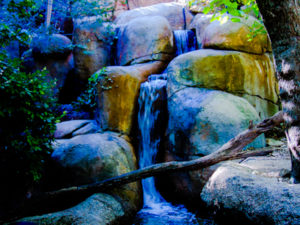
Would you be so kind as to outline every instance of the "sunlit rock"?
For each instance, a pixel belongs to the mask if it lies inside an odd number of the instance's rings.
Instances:
[[[203,49],[178,56],[168,65],[168,95],[171,96],[179,90],[185,87],[199,87],[220,90],[244,97],[246,99],[254,106],[261,117],[264,118],[271,116],[278,111],[278,85],[275,75],[275,71],[271,56],[267,54],[259,55],[250,54],[234,51],[209,50]]]
[[[228,18],[223,16],[220,21],[216,20],[211,23],[205,28],[202,41],[202,48],[208,48],[229,50],[233,50],[256,54],[263,54],[267,52],[272,52],[271,42],[265,29],[263,25],[257,20],[250,15],[248,19],[238,18],[233,18],[232,16],[228,16]],[[263,31],[258,31],[258,23],[264,28]],[[239,19],[241,22],[234,22],[230,19]]]
[[[137,102],[139,94],[140,84],[146,80],[149,75],[162,72],[165,67],[165,63],[157,61],[157,62],[138,64],[130,66],[116,66],[108,67],[100,82],[98,90],[99,104],[97,120],[99,120],[101,129],[117,131],[122,133],[129,134],[133,131],[134,123],[137,123],[137,113],[138,107]]]

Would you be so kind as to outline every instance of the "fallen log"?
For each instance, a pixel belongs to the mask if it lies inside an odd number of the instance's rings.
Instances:
[[[283,113],[280,111],[272,117],[261,122],[253,127],[253,125],[229,141],[216,151],[206,156],[190,161],[180,161],[182,162],[175,161],[156,164],[140,169],[115,177],[95,183],[74,187],[65,188],[60,190],[29,196],[25,205],[28,210],[42,206],[41,202],[45,203],[54,202],[59,199],[60,200],[67,198],[72,198],[72,196],[88,196],[94,193],[106,191],[119,186],[122,185],[133,182],[149,177],[168,172],[188,170],[195,170],[211,166],[223,161],[244,158],[252,156],[263,155],[267,154],[273,151],[272,149],[263,149],[243,151],[243,148],[253,141],[257,137],[265,132],[266,132],[283,122]]]
[[[91,184],[75,187],[66,188],[56,191],[45,193],[48,197],[54,197],[58,195],[64,196],[62,195],[73,192],[78,193],[92,193],[104,191],[106,189],[115,187],[142,179],[160,174],[166,172],[171,172],[185,170],[195,170],[211,166],[222,161],[245,158],[262,154],[262,152],[271,152],[271,150],[264,151],[260,149],[261,150],[242,151],[242,149],[253,141],[257,137],[273,128],[283,122],[283,113],[280,111],[272,117],[263,121],[255,126],[241,133],[229,141],[216,151],[206,156],[190,161],[180,161],[182,162],[175,161],[156,164],[140,169],[115,177]]]

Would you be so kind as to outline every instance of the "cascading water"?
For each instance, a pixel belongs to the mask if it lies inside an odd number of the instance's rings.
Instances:
[[[191,51],[196,50],[196,38],[195,33],[191,30],[175,30],[174,33],[175,42],[176,46],[176,54],[177,56],[181,54],[186,53]]]
[[[158,151],[163,131],[161,124],[166,121],[166,114],[167,110],[166,105],[166,75],[153,75],[148,78],[148,81],[141,85],[139,100],[139,112],[138,117],[140,136],[139,161],[139,166],[142,168],[154,164],[155,162],[156,155]],[[189,212],[182,205],[178,206],[174,206],[166,201],[157,190],[155,186],[155,182],[153,177],[142,180],[144,203],[144,207],[138,214],[134,224],[179,224],[198,224],[195,215]]]

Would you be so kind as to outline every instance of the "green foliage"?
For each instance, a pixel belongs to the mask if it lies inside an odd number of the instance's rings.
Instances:
[[[97,103],[97,99],[96,98],[98,94],[97,93],[97,89],[103,79],[104,79],[105,83],[100,87],[106,90],[111,88],[110,84],[111,84],[112,80],[106,76],[106,69],[105,67],[95,73],[89,78],[86,90],[79,96],[77,100],[72,103],[73,106],[75,110],[80,111],[94,112],[96,108]]]
[[[20,61],[16,59],[4,60],[6,55],[1,52],[0,57],[1,69],[0,84],[1,82],[0,91],[1,100],[0,107],[0,121],[1,127],[0,131],[1,145],[0,155],[1,161],[1,173],[4,172],[15,178],[21,177],[29,182],[33,182],[38,181],[41,177],[44,162],[51,151],[51,142],[53,139],[53,133],[55,129],[55,124],[56,118],[52,111],[54,103],[49,90],[53,88],[46,79],[46,71],[40,71],[29,75],[19,71]]]
[[[213,14],[211,21],[218,20],[222,23],[226,22],[229,18],[229,15],[234,16],[230,18],[232,22],[241,22],[241,18],[248,19],[249,15],[250,14],[254,15],[260,22],[254,21],[252,25],[249,27],[250,33],[248,36],[248,41],[252,41],[258,34],[262,34],[266,33],[266,31],[259,13],[259,9],[257,5],[255,0],[191,0],[188,5],[199,4],[204,4],[205,6],[202,12],[206,14],[210,13],[214,13]]]
[[[10,56],[5,50],[5,46],[12,41],[17,41],[25,45],[29,44],[30,38],[27,31],[21,28],[31,25],[31,15],[35,12],[35,2],[31,0],[12,1],[12,0],[7,2],[2,13],[0,24],[0,97],[1,95],[0,110],[0,178],[3,183],[1,187],[1,195],[3,190],[14,192],[8,188],[16,186],[20,190],[24,190],[40,180],[44,169],[44,164],[49,157],[52,150],[51,143],[53,140],[53,134],[55,130],[55,123],[58,118],[54,113],[55,102],[51,91],[54,87],[54,83],[47,79],[47,71],[39,71],[29,74],[22,72],[21,67],[21,59],[17,58],[10,58]],[[22,21],[23,24],[18,23]]]

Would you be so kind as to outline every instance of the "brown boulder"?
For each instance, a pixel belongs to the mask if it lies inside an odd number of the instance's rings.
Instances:
[[[157,61],[152,63],[138,64],[130,66],[114,66],[108,67],[106,73],[102,77],[100,82],[98,91],[99,101],[99,107],[97,119],[99,120],[101,128],[104,130],[110,130],[117,131],[122,133],[129,134],[133,131],[133,126],[137,119],[137,102],[139,94],[140,84],[146,80],[149,75],[162,72],[165,67],[165,63]]]
[[[89,20],[87,20],[76,23],[73,36],[73,44],[75,45],[74,52],[74,59],[76,71],[81,79],[87,79],[94,73],[103,67],[110,64],[111,51],[111,47],[114,29],[111,23],[99,23],[93,19]]]

